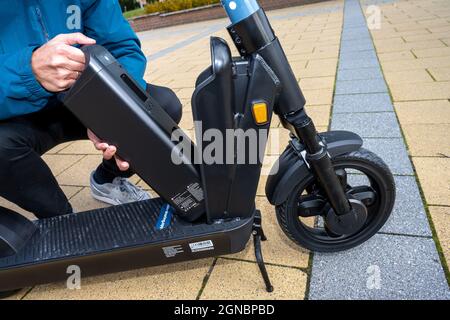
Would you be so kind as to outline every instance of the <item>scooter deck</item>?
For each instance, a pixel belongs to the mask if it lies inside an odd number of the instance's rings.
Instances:
[[[62,280],[68,278],[67,267],[73,265],[80,267],[82,277],[86,276],[120,271],[143,267],[163,264],[238,252],[245,248],[252,231],[253,216],[247,219],[236,220],[214,224],[185,222],[174,215],[170,224],[166,229],[158,230],[157,222],[160,211],[165,202],[159,198],[75,214],[67,215],[36,221],[39,230],[19,252],[12,256],[0,259],[0,291]]]

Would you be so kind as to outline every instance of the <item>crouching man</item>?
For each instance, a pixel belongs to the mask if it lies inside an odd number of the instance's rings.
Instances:
[[[177,97],[170,89],[148,84],[143,79],[147,60],[140,48],[140,42],[128,23],[123,17],[118,2],[113,0],[32,1],[4,1],[0,2],[0,87],[0,196],[35,214],[39,218],[46,218],[73,212],[72,208],[49,168],[40,156],[60,143],[89,138],[96,148],[103,153],[103,160],[90,177],[92,197],[113,205],[148,199],[148,194],[127,180],[133,174],[129,169],[129,164],[115,156],[116,148],[100,140],[80,123],[62,104],[57,98],[57,94],[70,88],[84,70],[85,58],[79,46],[96,44],[106,47],[140,85],[154,97],[177,123],[181,117],[181,105]],[[103,120],[108,122],[108,114]]]

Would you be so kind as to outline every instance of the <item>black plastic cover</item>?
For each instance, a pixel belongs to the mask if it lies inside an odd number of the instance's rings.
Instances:
[[[227,151],[224,141],[215,141],[211,138],[212,141],[205,141],[205,133],[212,130],[216,130],[221,133],[221,137],[226,137],[226,133],[227,129],[233,129],[233,122],[235,103],[234,94],[233,67],[232,59],[230,49],[224,40],[213,36],[210,43],[211,47],[211,52],[212,66],[199,76],[196,88],[192,97],[192,108],[194,120],[197,122],[196,131],[197,143],[199,155],[198,159],[202,159],[201,171],[202,183],[205,193],[207,214],[210,221],[221,218],[226,214],[229,189],[232,182],[232,174],[233,166],[220,161],[212,163],[213,158],[209,159],[202,156],[206,151],[210,145],[214,144],[218,146],[221,144],[221,149],[215,147],[215,152],[220,152],[217,157],[225,156]],[[216,156],[214,153],[210,156]]]
[[[254,54],[251,59],[249,67],[249,72],[250,76],[246,98],[244,112],[239,116],[237,126],[236,153],[238,158],[235,165],[230,189],[227,212],[229,216],[235,217],[250,213],[254,210],[254,202],[261,173],[269,130],[273,111],[274,103],[277,95],[281,88],[280,82],[274,73],[261,56]],[[268,120],[265,124],[257,124],[253,116],[252,106],[257,103],[263,103],[267,104]],[[245,154],[245,164],[238,159]],[[244,138],[248,134],[249,139]],[[254,141],[251,140],[253,135]]]
[[[208,221],[238,217],[248,217],[254,210],[254,202],[262,164],[266,139],[270,125],[274,102],[280,87],[279,80],[261,56],[255,54],[245,58],[232,59],[230,49],[223,39],[212,37],[211,44],[212,66],[203,72],[197,80],[197,86],[192,99],[193,116],[195,121],[201,121],[201,130],[196,131],[198,151],[204,156],[210,155],[209,151],[213,149],[222,155],[217,158],[220,162],[209,163],[207,158],[202,156],[201,173],[205,194]],[[252,104],[262,102],[267,104],[268,120],[265,124],[256,124],[252,112]],[[218,144],[215,140],[208,142],[205,133],[212,129],[220,132],[222,139]],[[251,141],[247,138],[246,134],[256,138]]]

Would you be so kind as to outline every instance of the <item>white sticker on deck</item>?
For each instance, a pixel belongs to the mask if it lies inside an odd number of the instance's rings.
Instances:
[[[214,250],[214,245],[212,241],[210,240],[204,240],[206,241],[202,241],[193,243],[189,243],[189,246],[192,252],[197,252],[210,250]]]

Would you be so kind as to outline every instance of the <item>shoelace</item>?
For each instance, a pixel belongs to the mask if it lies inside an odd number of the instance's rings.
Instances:
[[[142,188],[131,183],[126,178],[118,177],[116,181],[114,181],[114,182],[122,193],[125,193],[128,198],[136,199],[141,200],[145,197],[145,192]]]

